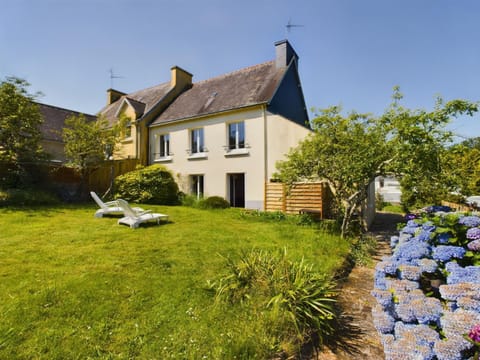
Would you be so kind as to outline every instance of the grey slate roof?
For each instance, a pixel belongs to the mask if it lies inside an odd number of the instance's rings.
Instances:
[[[285,68],[277,69],[275,65],[275,61],[270,61],[206,80],[194,83],[192,87],[184,92],[174,100],[172,104],[153,121],[151,125],[157,125],[162,123],[195,117],[265,103],[271,99],[285,72]]]
[[[40,131],[44,140],[57,141],[63,142],[62,135],[62,131],[65,126],[65,120],[72,116],[77,116],[81,114],[79,112],[58,107],[41,103],[37,103],[39,107],[40,112],[43,117],[44,121],[40,127]],[[84,114],[88,120],[95,121],[96,117],[88,114]]]
[[[99,113],[102,114],[111,122],[117,121],[115,116],[124,99],[127,98],[135,109],[139,117],[149,112],[168,92],[171,89],[170,82],[167,82],[148,88],[137,91],[123,96],[119,99],[111,104],[103,108]]]

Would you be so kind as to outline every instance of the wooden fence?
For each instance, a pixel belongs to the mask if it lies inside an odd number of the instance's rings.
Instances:
[[[280,211],[289,214],[309,213],[317,215],[320,218],[327,218],[330,216],[331,196],[327,183],[321,182],[317,182],[313,183],[300,183],[296,184],[288,190],[284,183],[265,183],[265,211]]]
[[[106,162],[92,172],[89,179],[89,189],[95,191],[99,193],[103,193],[107,191],[110,186],[113,179],[118,176],[134,170],[140,162],[136,159],[126,159],[122,160],[115,160]]]

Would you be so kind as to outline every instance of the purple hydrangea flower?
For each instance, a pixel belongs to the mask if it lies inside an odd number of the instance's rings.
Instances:
[[[464,225],[468,227],[476,227],[480,225],[480,217],[476,216],[464,216],[459,218],[458,223]]]
[[[453,258],[460,259],[462,259],[466,252],[466,250],[462,247],[456,246],[440,245],[438,246],[433,248],[432,256],[435,260],[443,262],[447,262]]]
[[[467,230],[466,235],[467,239],[474,240],[479,240],[480,238],[480,228],[476,227],[474,227]]]
[[[407,221],[416,219],[418,216],[416,214],[410,213],[408,214],[407,215],[406,213],[405,218]]]
[[[480,343],[480,324],[476,324],[470,331],[468,335],[469,338],[473,341],[477,343]]]
[[[480,251],[480,239],[476,240],[475,240],[467,244],[468,249],[472,251]]]

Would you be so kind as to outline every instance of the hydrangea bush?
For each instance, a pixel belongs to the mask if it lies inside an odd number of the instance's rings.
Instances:
[[[480,305],[480,217],[474,214],[452,213],[448,207],[430,207],[423,213],[417,216],[410,214],[406,216],[406,224],[400,224],[398,235],[391,238],[392,255],[384,258],[376,265],[373,295],[378,301],[372,310],[374,324],[381,337],[386,360],[409,359],[419,359],[436,360],[475,359],[480,342]]]

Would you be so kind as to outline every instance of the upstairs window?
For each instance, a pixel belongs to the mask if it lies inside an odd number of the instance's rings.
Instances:
[[[230,150],[237,149],[241,149],[245,148],[245,126],[243,120],[242,122],[238,122],[229,124],[228,127],[228,149]]]
[[[164,134],[159,136],[159,157],[163,158],[166,157],[170,156],[170,135],[168,134]]]
[[[125,124],[123,132],[124,136],[124,138],[130,138],[132,134],[132,126],[130,121],[126,121]]]
[[[191,132],[191,142],[190,153],[193,154],[205,152],[204,137],[204,130],[203,128],[200,128],[196,129],[192,129]]]

